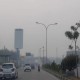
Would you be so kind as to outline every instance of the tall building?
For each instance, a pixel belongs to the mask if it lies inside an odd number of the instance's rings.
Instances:
[[[23,29],[15,29],[15,37],[14,42],[14,46],[16,50],[17,54],[16,57],[17,55],[17,61],[16,61],[18,66],[22,65],[21,64],[20,61],[21,63],[20,56],[20,49],[24,48],[23,47]]]
[[[14,45],[15,49],[22,49],[23,47],[23,29],[15,29],[15,36]]]

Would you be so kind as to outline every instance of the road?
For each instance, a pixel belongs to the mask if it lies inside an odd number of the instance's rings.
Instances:
[[[24,72],[23,69],[20,69],[18,70],[19,74],[19,78],[16,80],[59,80],[59,79],[52,75],[47,72],[46,72],[42,70],[39,72],[37,70],[33,70],[30,72]]]

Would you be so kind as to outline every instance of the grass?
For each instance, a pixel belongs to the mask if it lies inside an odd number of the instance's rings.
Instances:
[[[62,74],[48,69],[43,68],[43,70],[47,71],[48,72],[53,75],[62,80],[80,80],[80,78],[74,77],[67,77],[69,78],[63,77],[63,75]]]
[[[60,79],[63,78],[61,74],[57,72],[47,69],[43,68],[43,70],[44,70],[55,76]]]

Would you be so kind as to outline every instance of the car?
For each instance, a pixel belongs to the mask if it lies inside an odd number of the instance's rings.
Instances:
[[[3,63],[0,69],[0,79],[8,79],[6,78],[14,79],[18,78],[18,72],[16,68],[14,63]]]
[[[24,72],[27,71],[31,71],[31,65],[29,64],[25,64],[24,67]]]

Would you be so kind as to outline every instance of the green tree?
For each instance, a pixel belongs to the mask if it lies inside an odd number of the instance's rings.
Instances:
[[[69,71],[73,70],[77,67],[76,60],[77,55],[76,55],[70,54],[72,55],[67,56],[62,60],[61,65],[63,71],[66,71],[67,68]],[[77,62],[78,64],[79,59]]]
[[[71,31],[66,31],[65,33],[66,37],[67,37],[71,40],[75,42],[75,54],[77,55],[76,50],[76,46],[77,40],[79,36],[78,28],[80,27],[80,23],[76,23],[76,25],[75,26],[71,26]],[[78,59],[77,61],[78,58],[78,56],[76,59],[76,66],[77,64]],[[68,47],[72,49],[73,48],[71,44],[70,46]],[[77,78],[78,76],[78,67],[77,69]]]

